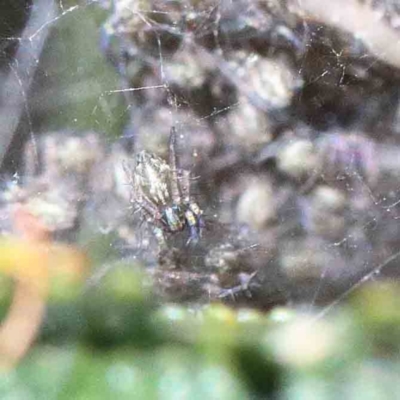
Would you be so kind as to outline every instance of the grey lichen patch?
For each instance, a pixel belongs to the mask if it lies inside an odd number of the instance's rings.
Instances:
[[[246,97],[242,96],[238,98],[238,103],[234,106],[226,116],[220,118],[218,122],[217,128],[223,136],[225,143],[236,146],[244,153],[249,152],[251,153],[256,151],[261,147],[269,143],[272,139],[272,131],[270,122],[267,114],[255,107]]]
[[[179,52],[175,58],[164,63],[164,71],[169,84],[173,87],[185,88],[185,91],[200,89],[206,82],[209,72],[207,69],[203,68],[198,57],[195,53],[185,52]]]
[[[320,169],[320,173],[324,175],[327,179],[333,181],[341,177],[345,177],[351,180],[356,181],[364,178],[369,185],[375,185],[379,176],[377,156],[376,144],[364,134],[360,132],[339,132],[328,133],[321,138],[317,143],[318,154]]]
[[[324,242],[317,240],[299,240],[295,241],[291,240],[286,242],[282,247],[282,254],[279,259],[282,270],[289,278],[300,281],[312,278],[316,280],[320,279],[321,275],[329,265],[334,270],[338,261],[324,245]]]
[[[2,198],[8,205],[5,212],[11,215],[16,207],[23,205],[28,212],[40,219],[51,232],[66,230],[74,227],[78,219],[78,205],[80,201],[80,195],[76,188],[69,186],[63,186],[58,184],[56,188],[38,183],[37,185],[32,183],[27,187],[18,187],[3,194]]]
[[[78,133],[70,131],[53,132],[42,135],[41,137],[30,141],[26,144],[24,162],[24,175],[26,179],[42,177],[44,179],[70,178],[77,181],[80,177],[86,177],[90,173],[91,169],[104,156],[104,146],[98,134],[94,132],[90,132]]]
[[[304,201],[308,204],[304,204],[303,213],[303,222],[306,229],[312,234],[318,235],[325,238],[329,238],[336,241],[346,233],[346,220],[348,216],[345,212],[346,207],[348,207],[348,200],[344,193],[337,189],[322,185],[318,186]]]
[[[346,206],[347,202],[346,196],[340,190],[326,186],[320,185],[315,191],[313,197],[314,204],[314,208],[318,208],[322,211],[327,212],[340,212],[344,210]]]
[[[89,191],[88,187],[91,176],[92,169],[104,157],[104,147],[98,135],[93,132],[87,132],[80,135],[74,132],[66,131],[62,132],[52,132],[26,144],[24,162],[24,171],[20,184],[10,186],[8,190],[2,193],[2,199],[9,214],[14,208],[23,205],[25,209],[43,221],[49,231],[56,233],[67,230],[74,229],[79,221],[81,211],[89,196]]]
[[[275,203],[275,198],[272,185],[265,179],[254,179],[244,191],[239,198],[236,209],[236,217],[238,222],[246,224],[254,230],[260,230],[264,229],[275,221],[277,217],[277,207]]]
[[[244,90],[251,100],[253,94],[257,96],[271,108],[281,108],[286,107],[290,104],[294,92],[301,87],[301,78],[285,63],[281,60],[275,59],[262,58],[256,55],[251,56],[245,55],[245,63],[236,72],[240,80],[239,90]]]
[[[277,155],[277,164],[279,169],[283,172],[296,179],[299,179],[311,176],[313,172],[319,168],[319,161],[317,152],[312,142],[306,139],[293,139],[283,145]]]

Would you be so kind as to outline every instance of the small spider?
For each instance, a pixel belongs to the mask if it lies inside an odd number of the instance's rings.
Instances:
[[[174,233],[189,229],[190,235],[187,243],[199,241],[204,224],[202,216],[203,212],[190,195],[190,172],[179,168],[176,155],[176,130],[172,126],[169,141],[169,163],[153,154],[143,151],[139,152],[136,156],[134,168],[131,182],[134,190],[134,195],[131,201],[148,217],[148,221],[152,224],[156,238],[162,247],[166,247],[165,232]]]

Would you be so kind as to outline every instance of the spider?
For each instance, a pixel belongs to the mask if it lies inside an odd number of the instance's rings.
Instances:
[[[189,237],[187,244],[191,242],[195,243],[199,240],[204,224],[202,216],[203,212],[190,195],[190,171],[179,168],[176,153],[176,129],[172,126],[169,141],[169,158],[168,163],[157,156],[146,151],[141,151],[136,155],[134,169],[131,182],[133,186],[134,195],[131,201],[148,217],[148,221],[153,225],[154,233],[160,245],[165,248],[166,246],[165,233],[174,233],[189,229]]]

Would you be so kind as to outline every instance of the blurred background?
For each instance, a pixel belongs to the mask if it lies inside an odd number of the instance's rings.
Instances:
[[[0,283],[1,336],[16,302],[19,281],[33,287],[40,273],[25,276],[26,271],[41,271],[41,265],[77,267],[77,252],[85,258],[85,278],[71,281],[62,275],[52,278],[38,323],[36,339],[22,358],[0,376],[0,398],[39,399],[168,398],[252,398],[319,399],[343,397],[354,399],[397,398],[399,355],[399,295],[400,209],[399,89],[400,77],[400,7],[395,1],[338,1],[328,5],[316,0],[167,1],[74,1],[32,0],[0,3],[0,124],[2,272]],[[200,241],[188,245],[189,229],[173,235],[165,232],[166,247],[161,248],[154,233],[156,217],[146,217],[135,202],[130,165],[142,149],[168,162],[168,141],[172,125],[177,128],[177,157],[180,167],[190,172],[191,200],[199,204],[205,224]],[[52,258],[43,255],[33,227],[17,211],[23,209],[42,226]],[[4,358],[13,346],[4,345],[0,352]],[[29,312],[21,306],[18,313],[23,320]],[[10,242],[10,236],[30,243]]]

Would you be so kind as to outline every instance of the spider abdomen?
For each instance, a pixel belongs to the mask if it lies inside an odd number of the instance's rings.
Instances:
[[[166,205],[171,202],[171,197],[169,183],[171,179],[171,170],[167,163],[162,159],[145,151],[141,151],[136,157],[135,178],[137,186],[149,200],[158,205]]]

